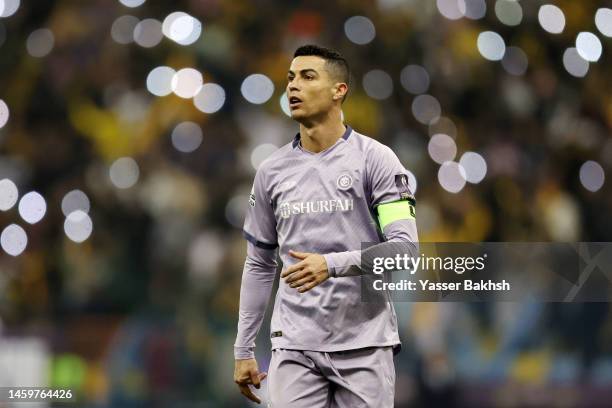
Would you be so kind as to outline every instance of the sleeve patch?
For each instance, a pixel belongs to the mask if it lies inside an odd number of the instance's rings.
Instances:
[[[414,205],[415,200],[409,188],[408,183],[408,176],[405,174],[396,174],[395,177],[395,184],[399,193],[401,199],[410,201]]]

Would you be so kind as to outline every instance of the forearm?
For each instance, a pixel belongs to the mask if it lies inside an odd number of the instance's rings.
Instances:
[[[260,248],[248,242],[247,247],[247,256],[244,266],[241,287],[237,338],[234,347],[234,354],[236,359],[245,359],[254,357],[255,340],[262,323],[270,297],[277,267],[276,256],[276,251]]]
[[[372,246],[363,250],[357,250],[324,254],[330,277],[340,277],[361,275],[365,273],[372,273],[372,266],[370,261],[374,256],[385,257],[392,257],[396,254],[407,254],[411,257],[417,257],[419,251],[417,230],[415,219],[409,220],[399,220],[391,223],[386,226],[384,232],[386,241]]]

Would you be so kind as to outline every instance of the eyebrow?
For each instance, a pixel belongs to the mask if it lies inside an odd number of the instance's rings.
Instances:
[[[319,74],[318,73],[315,69],[309,68],[308,69],[304,69],[299,71],[301,74],[305,74],[306,73],[311,72],[315,74]],[[294,74],[294,72],[290,70],[288,71],[288,75]]]

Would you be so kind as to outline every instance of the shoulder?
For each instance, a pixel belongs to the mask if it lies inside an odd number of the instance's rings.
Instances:
[[[367,162],[376,163],[382,160],[395,160],[397,159],[395,154],[390,147],[371,137],[353,130],[353,132],[348,141],[353,147],[361,151]]]
[[[283,169],[287,167],[292,159],[294,149],[291,142],[282,146],[265,159],[257,168],[255,178],[264,184],[268,184],[274,177],[276,175],[282,172]]]

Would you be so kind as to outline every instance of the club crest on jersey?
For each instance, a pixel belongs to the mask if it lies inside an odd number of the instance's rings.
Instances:
[[[346,190],[350,188],[352,186],[353,182],[353,181],[352,177],[348,174],[344,173],[339,176],[337,180],[337,187],[342,190]]]

